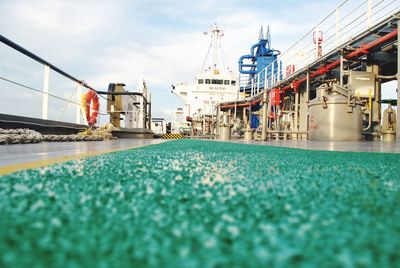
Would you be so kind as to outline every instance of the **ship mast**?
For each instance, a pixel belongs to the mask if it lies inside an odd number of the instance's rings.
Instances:
[[[204,62],[202,68],[203,71],[210,52],[211,48],[213,49],[213,55],[212,60],[213,58],[212,65],[213,71],[218,69],[217,68],[219,58],[219,54],[222,54],[222,64],[225,65],[224,60],[225,60],[220,42],[220,38],[224,36],[224,32],[218,28],[218,27],[217,23],[213,23],[215,24],[211,25],[210,30],[206,32],[204,32],[204,36],[205,35],[209,34],[211,37],[211,43],[209,48]]]

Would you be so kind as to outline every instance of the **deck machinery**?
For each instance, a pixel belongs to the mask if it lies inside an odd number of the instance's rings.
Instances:
[[[393,14],[335,49],[323,55],[307,66],[294,72],[293,66],[286,66],[286,79],[273,80],[275,75],[282,75],[282,63],[278,58],[279,52],[270,48],[270,39],[269,35],[260,34],[260,42],[252,46],[250,55],[242,56],[239,61],[239,71],[247,76],[249,82],[241,83],[241,90],[245,95],[243,100],[227,102],[219,104],[219,129],[220,137],[231,137],[226,134],[228,127],[233,135],[238,134],[248,140],[289,139],[303,139],[332,141],[379,140],[395,140],[396,130],[396,113],[392,107],[398,104],[396,100],[381,100],[381,84],[397,79],[398,69],[398,23],[400,12]],[[389,108],[382,113],[381,103],[389,103]],[[243,63],[248,59],[252,63]],[[271,65],[276,67],[268,69]]]

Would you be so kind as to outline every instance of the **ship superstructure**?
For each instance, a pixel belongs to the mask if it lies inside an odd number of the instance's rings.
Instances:
[[[220,102],[232,101],[238,98],[238,78],[237,74],[230,70],[221,46],[221,39],[224,35],[223,31],[219,29],[218,24],[211,25],[210,31],[203,33],[211,36],[211,42],[204,62],[200,72],[196,75],[194,84],[182,83],[176,83],[172,85],[172,93],[184,99],[185,102],[183,110],[184,114],[184,120],[187,122],[192,122],[198,120],[202,117],[213,116],[216,112],[216,107]],[[209,60],[208,60],[211,50],[212,52],[212,59],[208,65]],[[179,129],[175,129],[174,132],[179,132]],[[187,126],[188,124],[184,122],[181,123]]]

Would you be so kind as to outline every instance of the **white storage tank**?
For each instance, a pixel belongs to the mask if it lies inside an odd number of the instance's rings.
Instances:
[[[336,87],[335,85],[331,91],[322,88],[316,98],[309,102],[309,140],[332,141],[357,141],[362,139],[362,124],[361,103],[354,101],[349,104],[348,98],[343,95],[344,89],[336,91]],[[340,91],[343,94],[339,94]]]

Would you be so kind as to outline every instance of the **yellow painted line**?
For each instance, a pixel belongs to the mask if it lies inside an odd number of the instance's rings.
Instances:
[[[148,144],[144,145],[139,145],[131,147],[122,147],[111,149],[100,151],[90,151],[74,155],[70,155],[45,159],[29,162],[14,164],[6,166],[0,167],[0,175],[3,175],[19,171],[35,168],[47,166],[73,160],[104,154],[132,149],[148,146],[154,144]],[[154,143],[157,144],[159,143]]]

